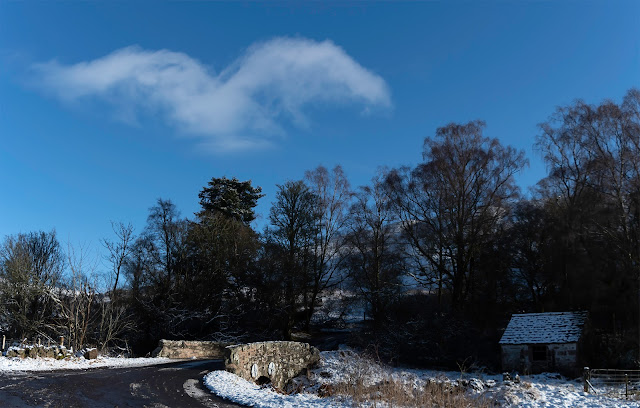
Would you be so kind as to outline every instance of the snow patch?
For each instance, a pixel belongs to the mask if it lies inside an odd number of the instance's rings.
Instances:
[[[129,358],[107,357],[99,356],[97,359],[87,360],[82,357],[58,360],[50,358],[27,358],[23,359],[15,357],[0,357],[0,372],[23,372],[66,370],[71,370],[86,369],[104,367],[116,368],[121,367],[137,367],[168,363],[176,361],[166,358]]]
[[[214,371],[204,377],[205,385],[215,394],[225,399],[244,405],[260,408],[291,408],[295,407],[316,408],[333,408],[354,406],[334,398],[321,398],[316,395],[303,393],[288,395],[279,393],[268,387],[259,386],[225,371]]]

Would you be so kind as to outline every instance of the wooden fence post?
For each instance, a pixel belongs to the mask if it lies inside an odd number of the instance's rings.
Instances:
[[[628,374],[625,374],[625,397],[628,401],[629,397],[629,381]]]
[[[589,367],[584,367],[583,372],[583,373],[584,392],[589,394],[589,386],[588,382],[590,378],[590,372]]]

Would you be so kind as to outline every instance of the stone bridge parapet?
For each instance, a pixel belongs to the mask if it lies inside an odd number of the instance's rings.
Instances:
[[[167,340],[162,339],[159,343],[158,347],[153,352],[153,357],[163,357],[175,359],[223,359],[225,356],[225,349],[230,343],[226,343],[209,341],[195,341]]]
[[[230,346],[226,348],[225,361],[225,369],[247,380],[261,384],[270,383],[278,389],[284,389],[285,385],[293,378],[302,374],[306,374],[308,368],[316,364],[320,360],[319,350],[306,343],[287,341],[274,341],[272,342],[261,342]]]

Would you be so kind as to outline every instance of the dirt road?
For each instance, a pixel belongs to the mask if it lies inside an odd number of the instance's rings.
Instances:
[[[212,395],[203,385],[202,378],[209,371],[223,369],[222,361],[206,360],[181,362],[145,367],[108,369],[104,368],[88,370],[28,373],[0,373],[0,407],[7,408],[40,407],[61,408],[74,408],[79,407],[100,408],[147,407],[151,408],[214,407],[227,408],[240,406],[220,399]]]

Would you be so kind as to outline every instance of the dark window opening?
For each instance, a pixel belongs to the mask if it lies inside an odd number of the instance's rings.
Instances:
[[[259,385],[263,385],[271,383],[271,381],[269,377],[265,376],[261,376],[257,379],[256,383]]]
[[[546,361],[547,359],[547,347],[544,345],[536,345],[532,346],[532,360],[535,361]]]

